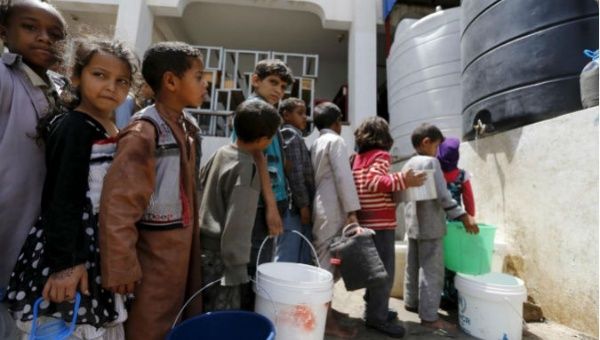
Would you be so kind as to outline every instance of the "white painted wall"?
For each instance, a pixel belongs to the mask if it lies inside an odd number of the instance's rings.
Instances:
[[[316,97],[325,99],[332,100],[342,85],[348,84],[348,65],[345,60],[335,60],[319,59],[319,76],[315,84]]]
[[[521,275],[526,284],[529,293],[542,308],[547,318],[598,337],[598,190],[599,162],[598,133],[599,113],[596,107],[541,122],[461,145],[461,157],[459,166],[475,174],[472,180],[477,208],[477,220],[496,225],[498,229],[497,239],[507,245],[507,254],[523,257],[524,265]]]

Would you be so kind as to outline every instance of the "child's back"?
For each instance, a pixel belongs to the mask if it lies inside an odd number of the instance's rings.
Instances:
[[[334,237],[339,234],[346,222],[350,214],[354,216],[353,212],[360,210],[360,205],[350,166],[348,153],[346,144],[338,132],[331,129],[332,125],[338,125],[341,132],[341,125],[339,119],[320,127],[316,118],[315,119],[320,130],[320,135],[313,143],[310,150],[315,177],[315,185],[316,191],[313,206],[313,229],[314,243],[318,253],[321,266],[330,271],[335,272],[330,262],[329,245]],[[321,104],[323,113],[316,117],[321,117],[331,112],[337,112],[337,107],[333,108],[333,104]],[[316,109],[318,114],[318,105]]]
[[[464,214],[464,211],[452,198],[446,187],[446,182],[438,160],[434,157],[423,155],[415,155],[404,165],[404,169],[423,170],[434,170],[435,185],[438,198],[433,200],[405,202],[405,213],[408,237],[416,239],[434,239],[443,237],[446,232],[446,216],[451,219],[455,219]]]
[[[421,322],[424,326],[435,329],[441,328],[450,331],[454,331],[456,326],[440,319],[437,312],[439,308],[444,277],[443,238],[446,232],[446,218],[451,219],[460,218],[468,232],[477,233],[478,229],[473,220],[452,198],[446,187],[446,183],[438,160],[435,156],[439,145],[444,139],[440,130],[433,125],[423,124],[415,129],[411,136],[411,141],[418,155],[411,158],[403,167],[417,170],[433,170],[437,199],[407,202],[405,206],[405,214],[408,232],[408,248],[406,264],[404,298],[406,310],[418,311]]]
[[[234,145],[230,144],[222,147],[218,150],[203,170],[203,196],[201,201],[200,224],[203,249],[218,250],[223,254],[232,254],[224,261],[227,269],[224,275],[226,281],[237,281],[236,284],[247,281],[247,273],[246,264],[248,260],[239,257],[248,257],[251,245],[250,238],[260,192],[260,179],[252,155]],[[242,263],[241,267],[234,267]]]
[[[200,213],[200,228],[202,236],[202,278],[205,285],[221,279],[221,284],[208,290],[203,297],[204,311],[239,309],[242,305],[242,285],[249,282],[248,264],[251,259],[252,238],[254,222],[257,215],[257,207],[261,186],[261,171],[266,170],[262,152],[270,143],[280,123],[279,115],[272,106],[259,100],[243,102],[236,110],[236,118],[234,122],[234,128],[238,135],[235,144],[225,146],[219,149],[202,170],[201,180],[204,188]],[[259,155],[256,166],[254,159],[255,155]]]

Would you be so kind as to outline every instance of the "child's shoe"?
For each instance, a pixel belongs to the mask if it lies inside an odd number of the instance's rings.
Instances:
[[[398,312],[392,309],[389,309],[388,312],[386,321],[392,321],[397,320],[398,316]],[[365,320],[367,319],[366,310],[363,315],[363,319]]]
[[[405,330],[403,326],[399,322],[395,321],[375,322],[371,322],[367,320],[365,323],[366,327],[374,329],[380,332],[385,334],[390,337],[395,338],[401,338],[405,335]]]

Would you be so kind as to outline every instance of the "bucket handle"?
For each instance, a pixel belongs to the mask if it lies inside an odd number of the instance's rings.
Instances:
[[[260,286],[256,280],[250,279],[251,281],[255,283],[256,288],[262,290],[268,297],[272,305],[275,319],[275,325],[278,323],[279,319],[279,314],[278,316],[277,308],[273,299],[270,293],[264,288]]]
[[[314,258],[318,268],[321,268],[317,252],[316,251],[312,244],[303,234],[296,230],[292,230],[291,232],[296,234],[299,236],[308,244],[312,251]],[[264,246],[268,240],[275,237],[276,236],[270,235],[268,235],[262,242],[259,249],[257,256],[256,265],[256,270],[258,270],[259,263],[261,256],[262,251]],[[257,279],[257,276],[255,272],[255,276]]]
[[[521,320],[523,328],[526,330],[528,329],[527,324],[525,320],[522,315],[522,314],[519,313],[510,302],[508,298],[507,297],[503,297],[503,299],[510,307],[510,308]]]
[[[256,262],[255,283],[258,288],[259,284],[258,279],[258,275],[257,273],[261,254],[264,246],[268,240],[275,237],[276,236],[270,235],[268,235],[262,242],[258,252]],[[292,230],[292,233],[294,233],[301,237],[309,246],[311,249],[316,263],[318,268],[322,268],[321,267],[317,253],[311,242],[301,233],[296,230]]]
[[[179,320],[182,314],[185,309],[201,292],[219,282],[224,278],[222,277],[209,283],[205,285],[194,293],[184,304],[180,309],[171,327],[171,329],[173,329]]]
[[[59,336],[64,336],[65,339],[74,332],[76,325],[78,313],[80,305],[81,297],[79,292],[76,292],[74,305],[73,310],[73,317],[71,321],[70,327],[66,333],[62,332]],[[39,308],[44,299],[43,297],[39,297],[34,304],[33,312],[32,327],[30,335],[29,340],[33,340],[36,339],[36,335],[37,327],[38,320]]]
[[[198,295],[206,289],[212,286],[221,281],[224,278],[222,277],[209,283],[204,286],[195,292],[184,304],[180,309],[171,327],[172,330],[176,325],[185,309]],[[258,286],[257,283],[257,288],[262,289],[266,293],[272,304],[275,316],[277,321],[278,314],[277,316],[277,310],[273,300],[270,294],[263,288]],[[251,279],[252,281],[257,282]]]

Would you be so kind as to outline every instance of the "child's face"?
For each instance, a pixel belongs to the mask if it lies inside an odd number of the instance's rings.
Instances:
[[[306,109],[305,105],[301,104],[297,106],[291,111],[284,112],[284,123],[290,124],[298,129],[303,131],[306,129],[307,121]]]
[[[58,61],[59,57],[57,53],[56,44],[64,39],[64,26],[61,19],[53,12],[41,5],[29,4],[25,5],[21,5],[13,9],[6,27],[0,26],[0,35],[11,52],[22,55],[24,61],[29,66],[37,73],[42,75],[53,65]]]
[[[272,105],[276,106],[283,97],[287,88],[288,84],[282,79],[277,75],[270,75],[264,78],[265,79],[261,79],[255,74],[253,74],[251,79],[252,85],[255,91],[259,96],[263,98]]]
[[[419,154],[434,157],[436,157],[437,153],[438,147],[441,142],[440,140],[436,141],[431,140],[429,137],[425,137],[427,138],[424,138],[420,145],[418,150],[417,150]]]
[[[200,59],[194,58],[190,63],[190,68],[187,69],[181,77],[177,77],[178,79],[175,91],[175,93],[183,107],[197,107],[201,105],[207,92],[207,84],[203,77],[204,65]]]
[[[104,52],[96,52],[92,57],[87,65],[83,68],[81,76],[73,78],[73,84],[79,87],[81,98],[81,102],[77,109],[87,113],[104,117],[108,115],[116,109],[125,99],[130,88],[131,73],[128,64],[124,61],[111,54]]]

